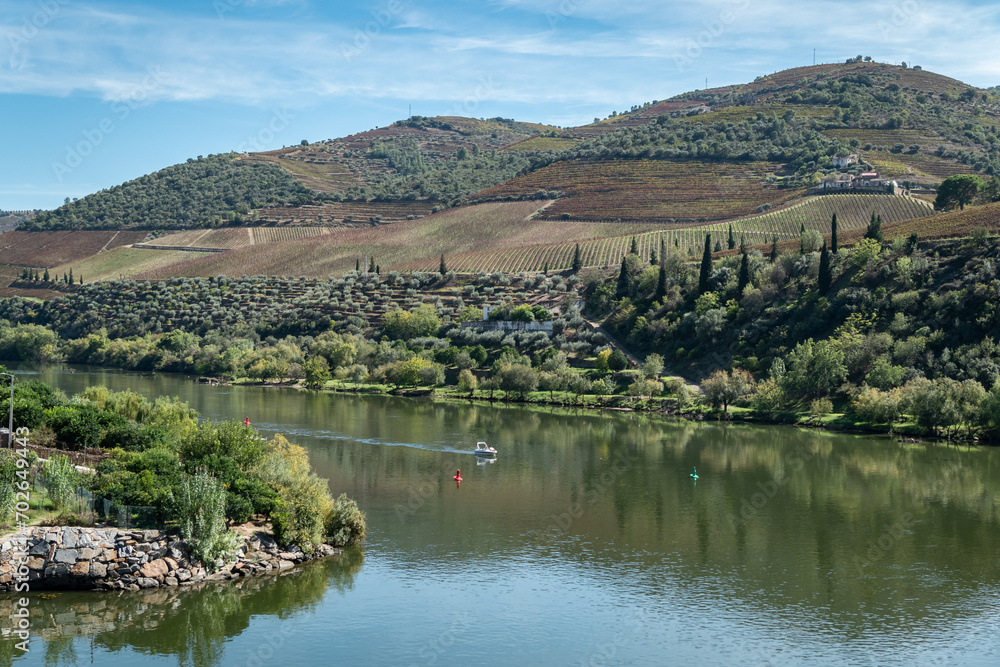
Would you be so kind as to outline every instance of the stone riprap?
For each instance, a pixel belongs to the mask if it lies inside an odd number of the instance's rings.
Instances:
[[[17,569],[22,563],[27,569],[27,582],[30,590],[136,590],[170,586],[184,586],[208,580],[230,579],[285,570],[312,559],[338,554],[340,550],[323,544],[310,556],[297,547],[283,549],[266,533],[258,532],[244,539],[235,561],[221,565],[213,573],[191,557],[188,546],[176,536],[161,530],[122,530],[114,528],[48,527],[26,527],[0,538],[0,592],[14,591],[17,583]],[[26,555],[22,562],[16,559],[21,553]]]

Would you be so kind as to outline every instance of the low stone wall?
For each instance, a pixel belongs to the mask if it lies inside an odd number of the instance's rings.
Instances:
[[[19,579],[18,570],[24,573],[30,590],[136,590],[169,586],[184,586],[207,580],[221,580],[284,570],[311,559],[338,554],[338,549],[323,544],[309,557],[296,547],[282,551],[268,533],[258,532],[245,538],[236,560],[211,573],[199,562],[192,559],[186,544],[176,536],[160,530],[121,530],[114,528],[27,527],[0,538],[0,591],[14,591]],[[23,561],[16,560],[21,553],[25,555]]]

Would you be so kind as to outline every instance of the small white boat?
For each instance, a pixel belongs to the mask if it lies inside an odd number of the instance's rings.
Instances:
[[[476,456],[488,458],[495,458],[497,455],[497,450],[489,446],[484,442],[477,442],[474,452]]]

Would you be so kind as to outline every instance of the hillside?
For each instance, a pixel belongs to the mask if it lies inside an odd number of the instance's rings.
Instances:
[[[991,174],[1000,169],[999,99],[992,91],[981,91],[935,73],[878,63],[854,62],[793,69],[762,77],[744,85],[689,93],[635,107],[632,111],[577,128],[557,128],[505,119],[413,118],[367,132],[263,153],[192,160],[69,204],[21,226],[25,229],[161,228],[178,229],[244,222],[335,225],[363,222],[384,223],[421,217],[440,207],[503,197],[524,198],[555,190],[577,200],[559,204],[549,215],[566,213],[599,219],[644,219],[713,217],[665,213],[659,205],[641,207],[627,215],[613,215],[614,202],[598,206],[576,191],[599,190],[603,182],[634,175],[641,195],[667,171],[670,178],[696,182],[706,163],[741,164],[758,179],[744,179],[748,198],[765,198],[769,189],[803,187],[833,169],[831,157],[854,152],[889,176],[932,186],[946,175],[971,171]]]

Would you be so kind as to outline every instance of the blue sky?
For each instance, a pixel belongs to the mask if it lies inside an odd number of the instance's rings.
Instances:
[[[501,116],[565,126],[581,124],[640,103],[704,87],[746,82],[773,71],[811,63],[814,47],[819,62],[835,62],[860,53],[884,62],[904,61],[984,87],[1000,84],[997,40],[1000,6],[975,0],[819,1],[807,3],[770,0],[711,0],[685,3],[662,0],[383,0],[328,3],[308,0],[214,0],[130,3],[96,0],[0,0],[0,117],[3,133],[0,173],[0,209],[47,208],[198,155],[242,149],[263,150],[362,131],[414,115]]]

